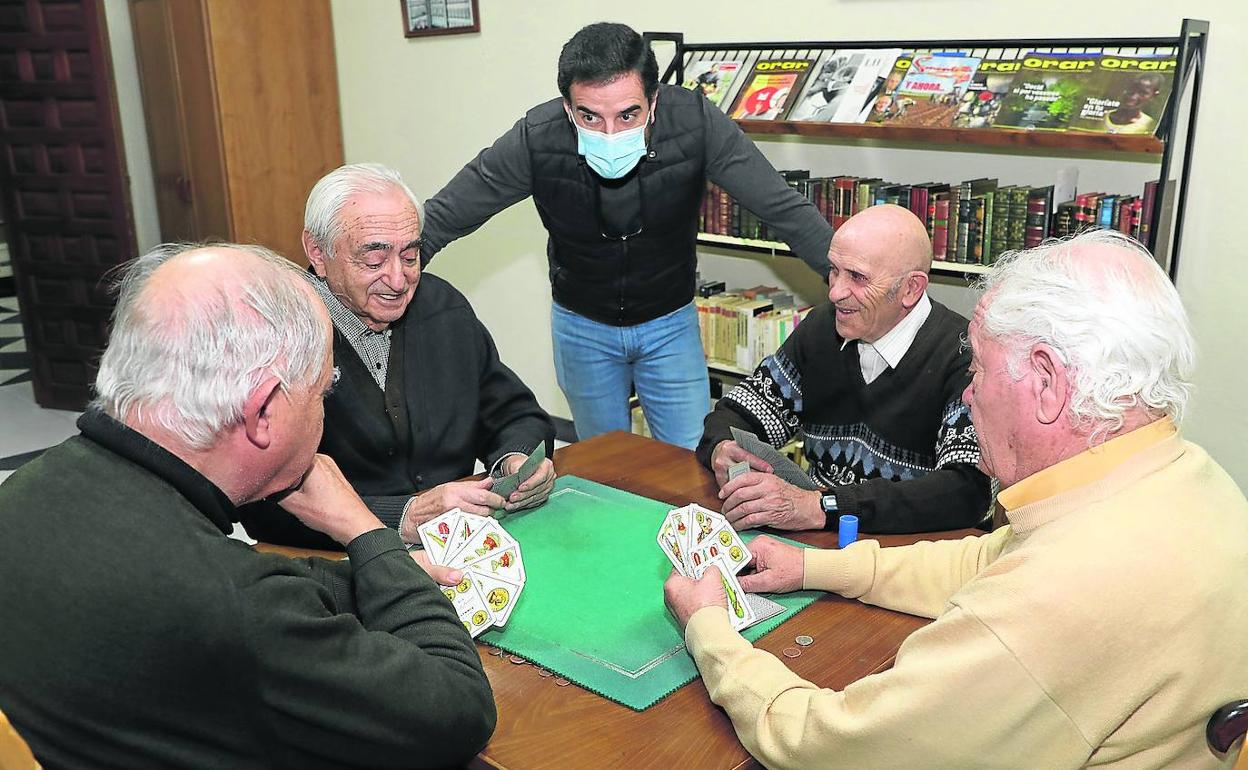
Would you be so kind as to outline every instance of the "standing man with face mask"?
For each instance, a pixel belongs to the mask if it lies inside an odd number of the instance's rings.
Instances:
[[[547,249],[553,298],[552,326],[555,369],[581,439],[629,427],[628,396],[634,386],[655,438],[691,449],[697,445],[709,404],[709,386],[694,304],[698,217],[707,179],[721,186],[823,276],[832,229],[811,203],[791,189],[737,126],[699,93],[658,83],[658,67],[653,53],[639,34],[622,24],[598,23],[583,28],[563,47],[558,64],[558,86],[562,96],[533,108],[507,132],[457,174],[429,203],[421,251],[426,262],[451,241],[475,231],[496,213],[530,196],[549,235]]]

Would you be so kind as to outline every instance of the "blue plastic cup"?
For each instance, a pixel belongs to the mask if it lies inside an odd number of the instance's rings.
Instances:
[[[853,515],[846,514],[839,517],[838,538],[838,547],[844,548],[856,541],[858,530],[858,517]]]

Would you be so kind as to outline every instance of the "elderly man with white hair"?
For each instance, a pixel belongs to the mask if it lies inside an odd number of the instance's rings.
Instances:
[[[296,266],[261,247],[221,244],[208,247],[166,245],[136,261],[125,277],[97,382],[98,400],[77,422],[81,432],[24,466],[0,487],[0,706],[45,767],[208,768],[311,767],[428,767],[462,764],[485,745],[496,723],[492,693],[474,644],[440,589],[389,530],[362,504],[330,459],[315,453],[321,433],[322,399],[334,380],[329,316]],[[350,560],[294,559],[257,552],[228,535],[237,505],[279,492],[294,516],[346,548]],[[459,572],[430,567],[449,586],[463,578]]]
[[[973,380],[964,395],[979,433],[982,469],[1000,480],[1008,524],[985,536],[887,549],[865,540],[841,550],[802,550],[762,536],[753,542],[754,570],[740,579],[745,591],[816,589],[935,619],[904,642],[892,668],[834,691],[804,680],[732,631],[715,570],[698,582],[672,575],[665,594],[713,700],[725,708],[745,746],[768,767],[1121,767],[1216,767],[1229,763],[1206,748],[1204,726],[1216,708],[1248,691],[1248,501],[1208,453],[1182,438],[1177,427],[1187,402],[1195,356],[1187,318],[1175,289],[1144,248],[1124,236],[1101,230],[1004,257],[983,282],[984,293],[970,325]]]
[[[397,172],[379,164],[346,164],[324,176],[311,190],[305,209],[304,249],[315,275],[313,284],[333,319],[335,359],[342,379],[326,401],[325,434],[319,451],[331,456],[374,513],[410,543],[418,542],[418,525],[454,507],[479,515],[534,507],[544,502],[554,487],[553,423],[521,380],[501,360],[490,334],[460,291],[438,276],[422,273],[419,254],[425,209]],[[249,535],[268,542],[327,549],[335,544],[269,506],[251,506],[240,513]],[[549,458],[506,499],[491,490],[492,479],[457,481],[472,473],[477,459],[497,478],[514,472],[542,442]]]

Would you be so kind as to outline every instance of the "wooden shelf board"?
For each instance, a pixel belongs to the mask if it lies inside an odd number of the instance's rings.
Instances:
[[[778,242],[749,239],[706,233],[698,233],[698,242],[703,245],[720,246],[731,249],[745,249],[770,253],[779,256],[794,256],[784,243]],[[932,262],[932,272],[955,275],[980,274],[988,272],[990,267],[986,265],[945,262],[940,260]]]
[[[871,124],[853,124],[782,121],[737,120],[738,125],[747,133],[832,138],[863,139],[943,145],[983,146],[1022,149],[1039,148],[1133,154],[1161,155],[1163,150],[1162,140],[1150,135],[1131,135],[1065,131],[1041,131],[992,128],[941,128],[905,127]]]

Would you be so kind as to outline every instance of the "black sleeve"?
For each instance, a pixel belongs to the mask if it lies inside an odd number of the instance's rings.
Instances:
[[[801,413],[798,406],[802,401],[800,369],[802,357],[803,328],[800,324],[775,353],[764,359],[752,374],[722,397],[704,421],[704,433],[695,451],[699,461],[709,468],[715,447],[722,441],[732,439],[731,428],[736,427],[753,433],[776,448],[785,446],[801,428]]]
[[[840,513],[858,516],[859,531],[880,534],[927,532],[974,527],[987,517],[990,504],[990,480],[978,469],[979,455],[978,441],[968,408],[961,401],[961,395],[969,381],[969,351],[960,351],[946,377],[943,390],[945,404],[937,435],[933,437],[936,457],[936,469],[919,478],[903,481],[872,479],[856,485],[840,486],[835,489]]]
[[[390,768],[461,766],[482,749],[493,732],[497,716],[492,693],[474,644],[439,587],[414,563],[393,531],[380,528],[357,538],[348,545],[349,562],[308,561],[310,576],[323,590],[309,590],[309,581],[278,570],[244,588],[244,603],[265,724],[274,752],[291,765]]]
[[[531,169],[525,130],[525,122],[522,118],[490,147],[483,150],[453,177],[452,181],[425,203],[425,221],[421,237],[422,266],[426,264],[443,248],[451,242],[473,232],[499,212],[531,195],[532,191]]]
[[[476,433],[478,444],[477,455],[487,469],[491,469],[500,457],[511,452],[531,454],[539,443],[545,442],[547,457],[553,457],[555,430],[553,422],[537,402],[533,394],[514,372],[501,361],[496,347],[488,331],[475,315],[471,314],[472,334],[477,345],[480,364],[478,413]]]
[[[831,225],[811,202],[789,186],[753,143],[734,122],[707,100],[701,98],[707,133],[707,177],[722,187],[744,207],[753,212],[813,270],[826,280],[829,270],[827,255],[833,232]]]

